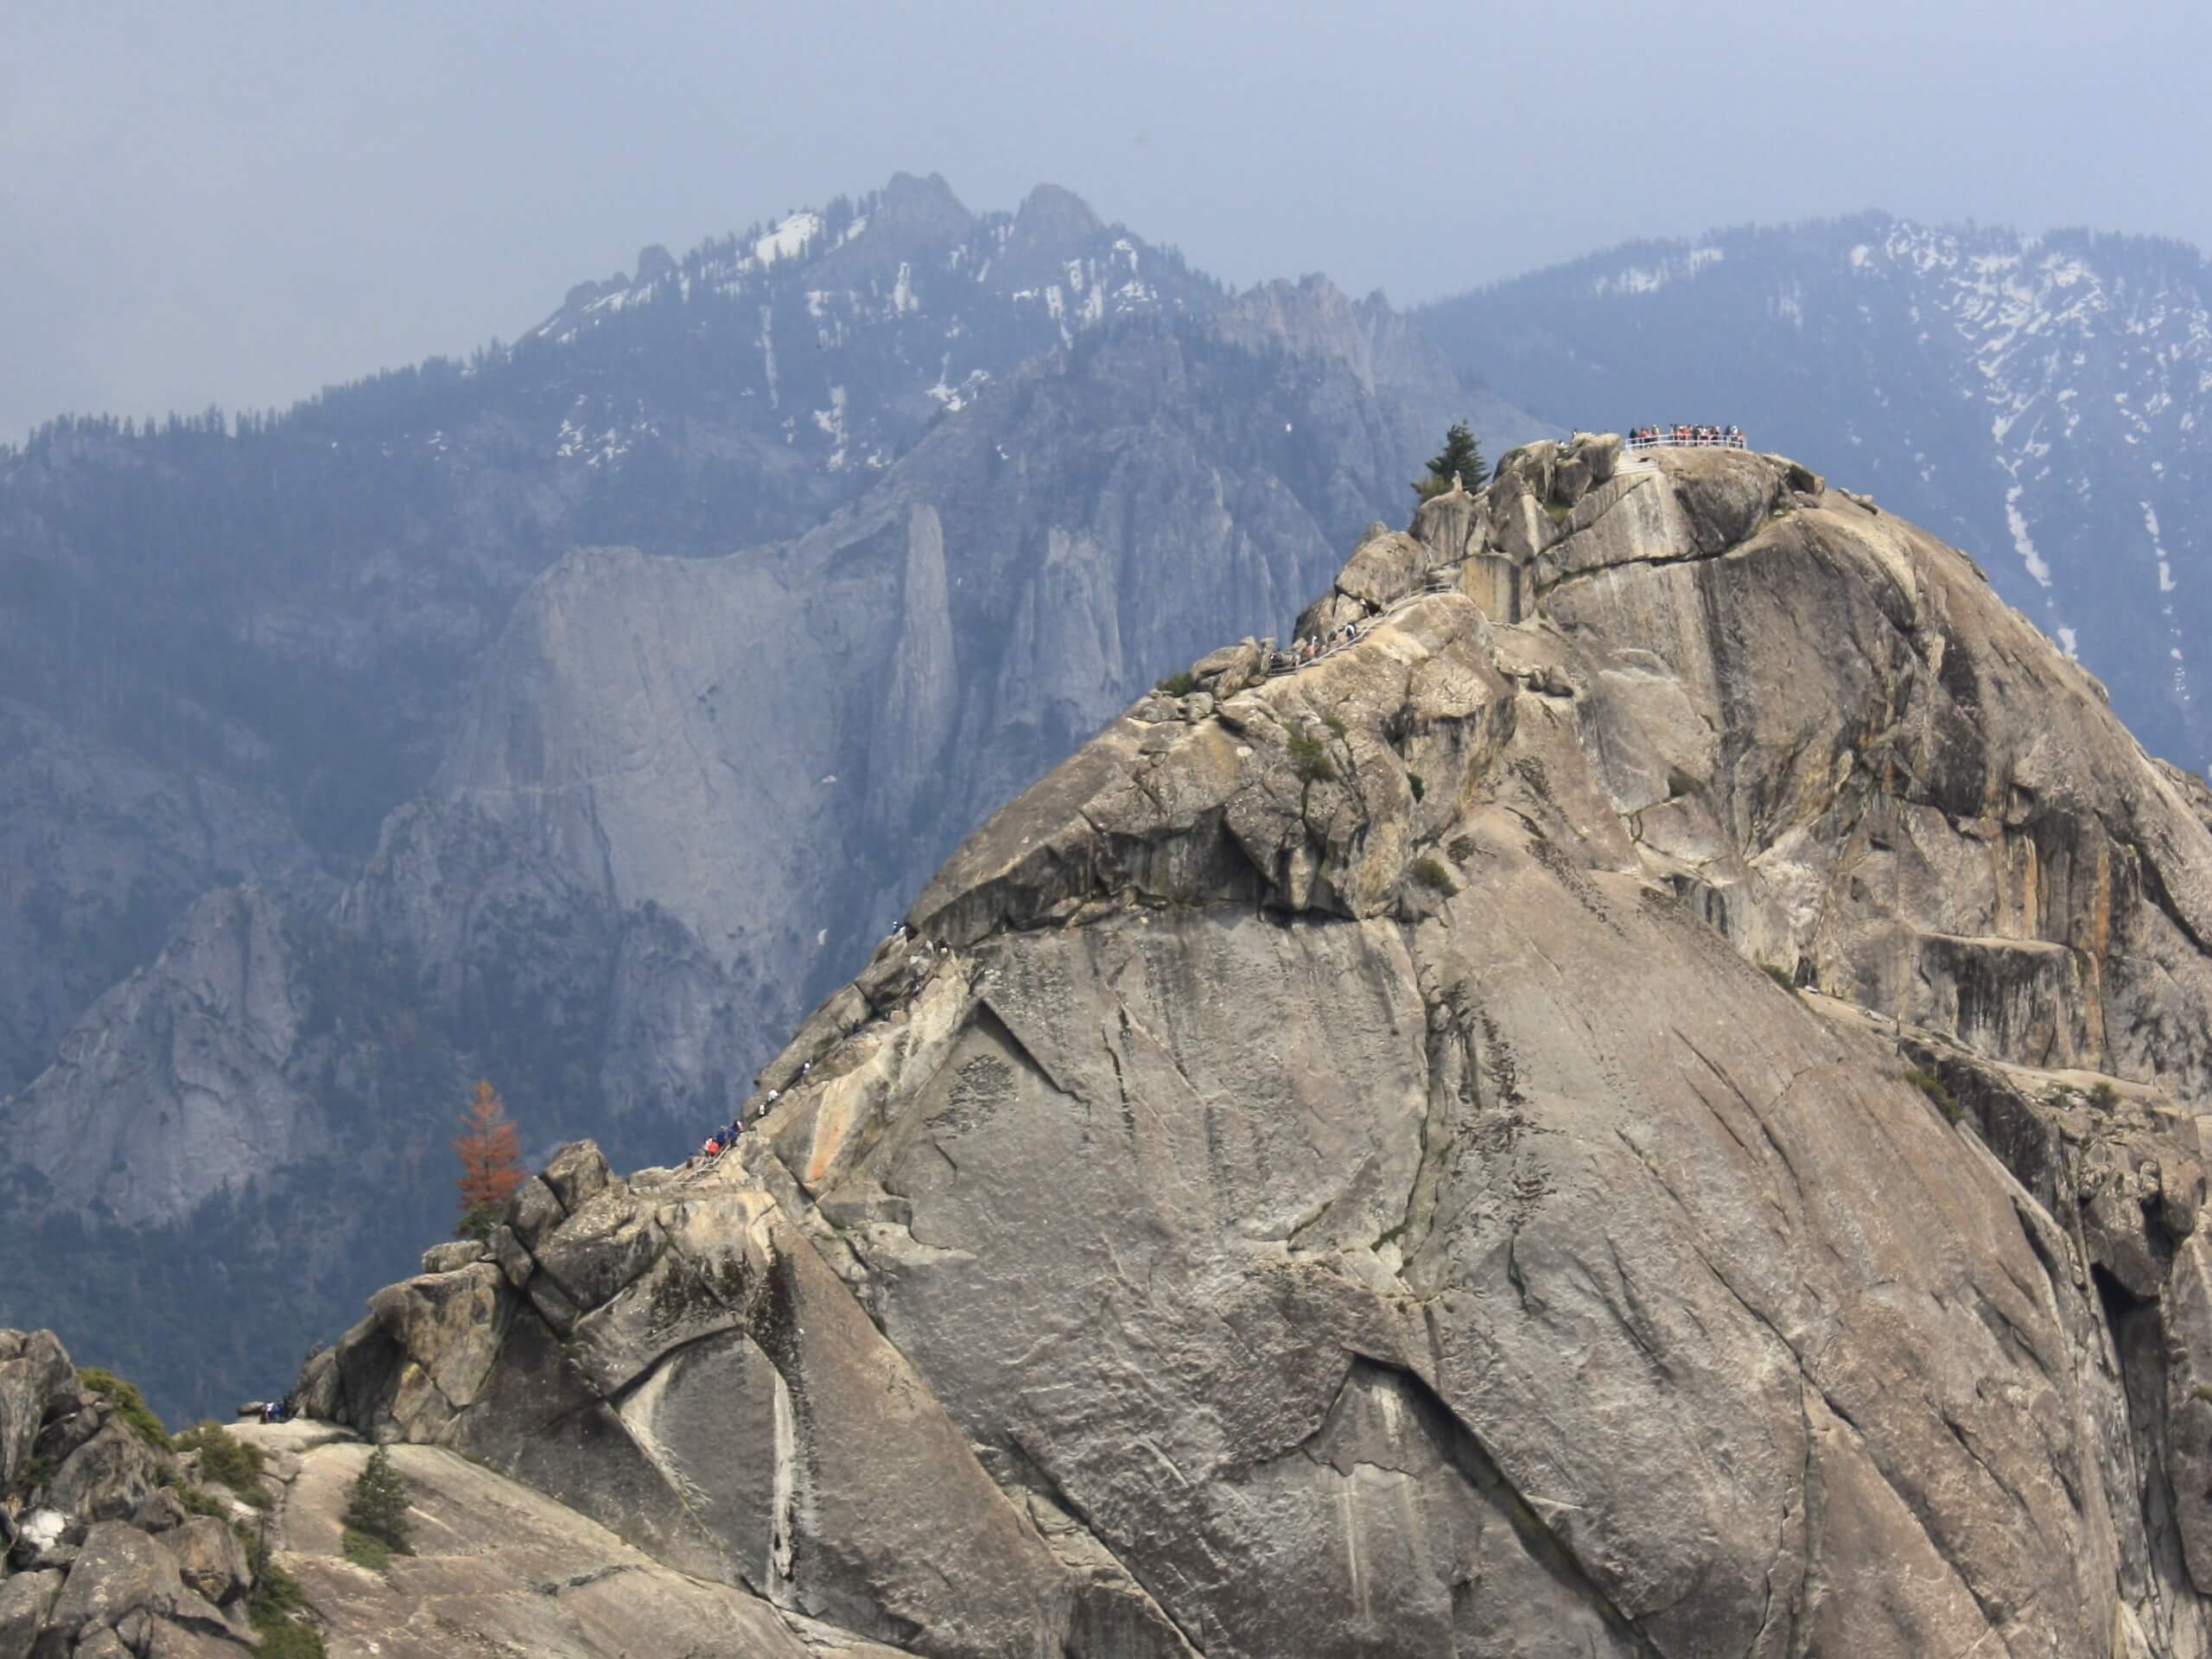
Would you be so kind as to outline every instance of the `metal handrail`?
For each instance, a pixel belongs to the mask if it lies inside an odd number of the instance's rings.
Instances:
[[[1631,450],[1666,448],[1718,448],[1733,449],[1748,449],[1748,440],[1741,434],[1722,434],[1708,436],[1693,433],[1678,436],[1673,429],[1662,429],[1652,435],[1626,438],[1625,447]]]

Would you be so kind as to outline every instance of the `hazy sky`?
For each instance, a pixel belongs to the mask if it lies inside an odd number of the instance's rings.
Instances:
[[[1423,299],[1630,238],[1881,207],[1920,217],[2148,231],[2212,245],[2212,102],[2201,92],[2212,13],[2202,0],[2083,7],[2067,0],[1521,4],[1205,5],[1141,0],[1100,6],[791,0],[786,3],[9,3],[0,14],[0,439],[57,411],[283,404],[327,381],[519,333],[578,279],[628,269],[643,243],[686,245],[786,207],[876,187],[895,169],[943,172],[971,207],[1007,207],[1046,179],[1233,281],[1322,269],[1349,288]]]

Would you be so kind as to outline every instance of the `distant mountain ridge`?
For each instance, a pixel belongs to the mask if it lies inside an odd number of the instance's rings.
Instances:
[[[1379,299],[1353,302],[1318,277],[1233,294],[1048,186],[1012,214],[970,214],[940,179],[909,178],[585,285],[514,345],[376,377],[267,419],[55,423],[0,463],[1,841],[20,850],[0,922],[0,1122],[17,1157],[1,1179],[22,1224],[0,1248],[0,1322],[59,1326],[82,1351],[125,1363],[174,1413],[195,1415],[284,1365],[302,1306],[334,1323],[444,1215],[449,1116],[475,1077],[495,1078],[538,1144],[588,1132],[630,1160],[665,1156],[742,1093],[768,1039],[847,974],[944,851],[1159,676],[1219,637],[1277,632],[1367,522],[1403,511],[1409,480],[1446,421],[1471,415],[1495,444],[1528,435],[1535,423],[1474,389]]]
[[[2199,694],[2212,658],[2212,272],[2196,250],[2171,240],[2064,231],[2034,237],[2000,228],[1933,226],[1875,213],[1783,228],[1730,230],[1686,241],[1634,243],[1418,310],[1416,319],[1463,367],[1475,364],[1500,392],[1563,423],[1605,425],[1676,419],[1736,421],[1757,443],[1848,470],[1882,501],[1977,554],[2004,594],[2109,683],[2116,709],[2152,750],[2201,770],[2212,758],[2212,709]]]

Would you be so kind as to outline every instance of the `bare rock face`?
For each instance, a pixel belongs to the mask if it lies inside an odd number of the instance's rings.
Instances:
[[[303,1149],[317,1131],[318,1116],[283,1070],[299,1038],[302,1018],[294,967],[276,904],[254,889],[226,888],[205,895],[192,906],[171,943],[151,966],[125,980],[101,998],[100,1018],[71,1033],[54,1064],[11,1106],[10,1129],[19,1151],[72,1203],[88,1204],[97,1193],[127,1212],[170,1217],[230,1185],[241,1188],[264,1159]]]
[[[64,1576],[60,1571],[35,1571],[17,1573],[0,1580],[0,1655],[8,1659],[27,1659],[62,1586]]]
[[[48,1402],[75,1391],[77,1378],[66,1351],[51,1332],[0,1332],[0,1492],[11,1486],[29,1457],[45,1421]]]
[[[118,1519],[132,1515],[155,1491],[157,1465],[154,1453],[140,1435],[105,1405],[87,1403],[76,1414],[78,1421],[93,1425],[88,1436],[59,1458],[48,1489],[48,1501],[67,1512],[94,1520]]]
[[[175,1459],[141,1434],[111,1403],[80,1387],[78,1374],[52,1332],[0,1331],[0,1659],[101,1656],[105,1659],[214,1659],[248,1653],[256,1643],[245,1608],[256,1579],[238,1536],[227,1523],[206,1516],[188,1517],[181,1504],[156,1480],[181,1481]],[[27,1421],[35,1434],[27,1448],[21,1443],[19,1426]]]
[[[299,1583],[333,1655],[373,1652],[391,1659],[442,1659],[480,1644],[487,1651],[530,1654],[539,1659],[620,1659],[620,1656],[690,1654],[700,1659],[805,1659],[817,1652],[870,1659],[888,1650],[855,1641],[816,1646],[814,1627],[785,1616],[740,1587],[679,1573],[558,1502],[442,1449],[394,1446],[393,1464],[410,1496],[414,1554],[394,1557],[387,1573],[365,1571],[342,1554],[342,1514],[368,1448],[342,1442],[298,1448],[298,1472],[284,1489],[270,1529],[279,1560]],[[289,1424],[276,1430],[250,1425],[238,1431],[271,1452],[299,1445]]]
[[[1992,594],[1964,556],[1780,458],[1713,451],[1636,458],[1592,436],[1509,453],[1491,482],[1427,503],[1409,537],[1366,542],[1331,594],[1378,611],[1361,640],[1293,675],[1252,679],[1240,655],[1202,659],[1204,693],[1145,698],[962,845],[855,982],[826,1001],[760,1077],[766,1120],[713,1169],[614,1174],[580,1147],[520,1191],[489,1257],[397,1286],[302,1382],[313,1407],[378,1440],[462,1451],[571,1506],[658,1561],[737,1591],[817,1651],[849,1641],[923,1654],[1688,1656],[2199,1656],[2212,1650],[2212,1287],[2197,1123],[2212,1007],[2212,851],[2205,792],[2145,758],[2082,671]]]

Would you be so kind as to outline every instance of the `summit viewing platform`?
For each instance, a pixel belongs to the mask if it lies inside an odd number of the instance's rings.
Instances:
[[[1747,449],[1748,442],[1741,428],[1732,425],[1680,425],[1647,426],[1630,429],[1625,444],[1631,450],[1662,448],[1707,448]]]

